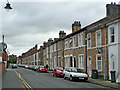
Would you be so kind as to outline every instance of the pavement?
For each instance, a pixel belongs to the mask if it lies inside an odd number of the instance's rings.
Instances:
[[[112,89],[115,89],[120,90],[120,83],[110,83],[112,82],[108,80],[104,81],[103,79],[95,79],[89,78],[88,82],[99,85],[106,87],[108,87]]]
[[[95,79],[89,78],[88,81],[90,83],[103,86],[106,87],[110,87],[108,88],[120,90],[120,83],[112,83],[111,81],[107,80],[106,81],[102,79]],[[53,72],[51,71],[47,71],[51,73]]]

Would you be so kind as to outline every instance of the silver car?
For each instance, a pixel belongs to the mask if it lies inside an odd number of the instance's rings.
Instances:
[[[78,70],[76,68],[72,67],[67,67],[69,68],[65,68],[63,72],[64,78],[65,80],[67,78],[71,80],[71,81],[74,80],[84,79],[86,82],[88,79],[88,75],[86,73],[82,72],[78,72]]]

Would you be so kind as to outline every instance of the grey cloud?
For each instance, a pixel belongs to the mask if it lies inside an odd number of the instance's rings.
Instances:
[[[94,22],[105,16],[105,2],[98,3],[88,3],[84,2],[84,3],[79,2],[75,3],[67,2],[57,3],[53,2],[48,3],[38,2],[25,2],[21,3],[15,2],[13,3],[11,3],[13,8],[14,9],[9,12],[9,15],[6,15],[7,13],[3,11],[3,31],[6,36],[6,42],[12,46],[13,47],[17,47],[13,49],[15,49],[20,47],[24,48],[24,46],[31,48],[30,47],[30,46],[34,46],[35,43],[41,44],[50,37],[55,38],[57,35],[58,37],[58,33],[62,28],[62,30],[66,30],[67,32],[71,32],[71,27],[72,23],[76,20],[80,20],[83,27],[91,23],[92,22]],[[55,32],[55,35],[51,35],[50,33],[53,32],[52,34]],[[22,53],[20,52],[15,52],[18,53]]]

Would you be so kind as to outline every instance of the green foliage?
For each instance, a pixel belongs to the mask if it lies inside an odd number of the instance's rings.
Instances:
[[[9,62],[12,63],[12,64],[17,62],[17,57],[9,56]]]

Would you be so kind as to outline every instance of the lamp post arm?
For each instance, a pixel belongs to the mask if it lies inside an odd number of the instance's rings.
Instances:
[[[8,3],[10,2],[7,0],[7,4]]]

